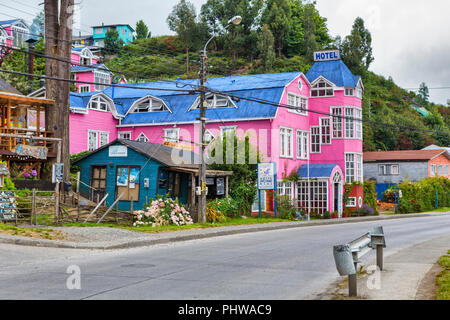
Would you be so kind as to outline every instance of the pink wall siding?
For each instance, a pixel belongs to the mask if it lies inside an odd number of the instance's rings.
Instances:
[[[73,154],[88,150],[88,130],[96,130],[109,132],[109,143],[117,138],[117,128],[118,120],[115,119],[110,112],[105,112],[93,110],[89,110],[89,114],[81,114],[70,112],[70,126],[69,130],[70,142],[70,153]]]
[[[93,71],[91,72],[80,72],[76,73],[76,80],[79,81],[94,82],[94,73]],[[90,87],[90,92],[94,92],[95,90],[95,85],[93,84],[79,83],[75,83],[75,87],[76,85],[77,92],[79,92],[79,87],[82,86],[89,85]]]

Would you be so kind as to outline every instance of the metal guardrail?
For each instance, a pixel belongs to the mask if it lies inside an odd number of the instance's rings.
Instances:
[[[349,296],[357,296],[357,264],[361,262],[360,258],[373,250],[376,250],[376,255],[377,265],[380,270],[383,270],[383,248],[386,248],[385,238],[382,226],[380,226],[375,228],[371,231],[352,241],[347,244],[334,246],[333,249],[333,253],[337,270],[341,276],[348,275]]]

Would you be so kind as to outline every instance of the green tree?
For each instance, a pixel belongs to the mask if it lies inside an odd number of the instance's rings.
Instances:
[[[119,34],[117,30],[116,29],[112,29],[106,32],[104,43],[104,48],[105,52],[111,54],[118,53],[120,49],[124,44],[123,40],[119,38]]]
[[[357,16],[352,27],[351,34],[346,37],[345,38],[342,45],[342,59],[351,71],[355,74],[364,76],[370,65],[374,59],[372,55],[372,38],[370,32],[365,28],[363,19]]]
[[[138,40],[144,39],[151,38],[151,32],[149,32],[148,26],[145,24],[143,20],[139,20],[136,24],[136,35],[135,39]]]
[[[239,140],[236,134],[228,134],[224,136],[216,138],[211,144],[208,149],[213,158],[209,167],[214,170],[218,170],[233,171],[233,175],[230,178],[229,190],[231,198],[235,200],[239,205],[242,214],[250,214],[252,204],[255,198],[257,190],[256,184],[257,180],[257,163],[260,159],[257,151],[250,145],[249,136]],[[235,141],[231,148],[227,145],[227,139]],[[222,151],[221,155],[215,153]],[[244,155],[243,159],[237,160]]]
[[[267,25],[263,25],[262,29],[258,36],[258,46],[259,56],[262,60],[264,67],[264,71],[271,70],[275,61],[276,55],[275,57],[274,42],[274,37],[272,33]]]
[[[286,46],[289,34],[290,23],[291,15],[290,5],[288,0],[267,0],[265,9],[262,15],[262,23],[266,24],[273,35],[274,39],[275,50],[279,58],[281,56],[282,51]]]
[[[429,100],[429,90],[427,86],[423,81],[420,85],[419,92],[418,90],[418,95],[422,103],[427,104],[428,104]]]
[[[189,50],[195,48],[198,44],[198,33],[199,27],[197,23],[196,12],[194,5],[190,2],[185,0],[181,0],[178,4],[174,6],[172,11],[168,17],[167,22],[170,30],[176,32],[181,41],[184,43],[186,55],[186,72],[189,73]]]
[[[260,18],[264,4],[264,0],[209,0],[201,7],[201,13],[209,31],[220,35],[217,39],[217,43],[220,43],[227,51],[231,52],[233,59],[234,64],[240,55],[252,56],[255,52],[257,37],[256,30],[260,28]],[[238,15],[242,17],[242,22],[236,26],[233,25],[228,27],[228,21],[233,17]]]

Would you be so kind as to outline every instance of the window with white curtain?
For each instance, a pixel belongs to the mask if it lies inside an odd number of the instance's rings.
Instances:
[[[165,141],[178,143],[179,141],[179,129],[177,128],[173,128],[168,129],[164,129],[164,131]]]
[[[111,77],[110,73],[95,71],[94,72],[94,82],[96,83],[94,86],[95,91],[102,91],[106,89],[110,83],[111,81]]]
[[[308,131],[297,130],[297,158],[300,159],[308,159],[308,152],[309,148],[308,141]]]
[[[293,156],[293,129],[291,128],[280,127],[280,156],[283,157],[292,158]]]

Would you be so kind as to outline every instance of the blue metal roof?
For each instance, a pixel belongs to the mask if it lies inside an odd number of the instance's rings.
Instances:
[[[189,80],[167,81],[129,84],[108,88],[102,92],[113,99],[118,113],[123,116],[127,114],[130,108],[137,100],[149,95],[161,99],[169,108],[171,112],[129,113],[122,121],[122,125],[149,124],[167,122],[171,123],[182,122],[194,122],[199,115],[199,110],[188,111],[198,96],[198,94],[190,94],[184,91],[176,91],[181,89],[192,90],[198,86],[198,78]],[[302,73],[300,72],[292,72],[290,73],[266,74],[211,78],[205,84],[213,90],[272,101],[278,104],[286,86]],[[206,116],[213,121],[264,118],[274,117],[278,107],[242,99],[234,103],[237,107],[210,109],[206,110]],[[100,92],[95,93],[75,94],[71,101],[71,107],[86,108],[91,96]],[[141,89],[128,88],[129,86],[136,86]]]
[[[330,177],[334,168],[338,166],[337,164],[310,164],[309,167],[309,177],[312,178],[317,178]],[[297,174],[302,178],[307,178],[308,176],[308,165],[303,165],[298,169]]]
[[[71,92],[70,95],[70,107],[81,108],[85,109],[87,106],[92,96],[99,93],[99,92],[76,93]]]
[[[8,25],[18,21],[22,19],[10,19],[12,20],[8,20],[0,21],[0,25]]]
[[[81,65],[72,66],[71,68],[71,72],[78,72],[93,71],[97,70],[104,71],[112,73],[111,71],[107,70],[107,67],[103,64],[92,64],[87,66]],[[106,70],[101,70],[104,69]]]
[[[315,62],[314,64],[306,74],[306,76],[310,83],[311,83],[319,77],[321,76],[332,82],[339,87],[356,87],[360,78],[360,77],[352,74],[352,73],[344,63],[342,60],[334,60],[332,61],[327,61]]]

